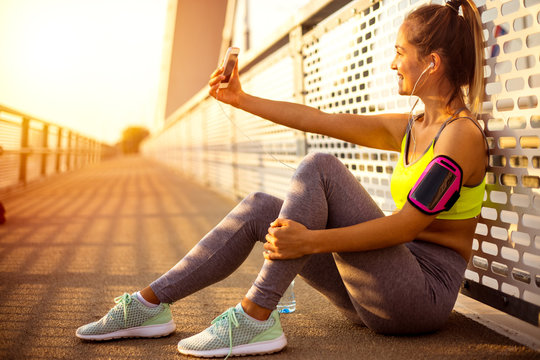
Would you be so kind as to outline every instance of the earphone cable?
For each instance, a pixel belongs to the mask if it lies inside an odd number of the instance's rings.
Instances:
[[[418,102],[420,98],[417,98],[415,102],[409,112],[408,123],[408,132],[410,132],[411,138],[413,142],[413,148],[411,161],[414,161],[414,157],[416,150],[416,140],[413,132],[413,128],[415,120],[412,115],[412,113]],[[423,75],[431,68],[432,68],[432,64],[425,69],[424,70],[418,78],[414,85],[408,100],[409,105],[410,105],[410,101],[419,82]]]
[[[234,127],[236,129],[246,138],[250,141],[253,142],[255,141],[241,129],[228,115],[225,111],[220,101],[216,99],[215,99],[217,102],[221,110],[225,116]],[[264,154],[270,157],[277,162],[294,171],[296,171],[296,168],[284,162],[276,157],[272,154],[268,152],[263,150],[263,154]]]

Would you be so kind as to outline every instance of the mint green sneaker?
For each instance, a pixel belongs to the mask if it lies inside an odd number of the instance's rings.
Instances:
[[[116,305],[104,317],[97,321],[80,327],[76,332],[76,336],[85,340],[93,340],[97,341],[131,337],[159,337],[168,335],[176,330],[176,325],[172,317],[169,305],[163,303],[154,308],[147,307],[138,300],[136,294],[131,295],[125,292],[123,295],[114,299]]]
[[[241,356],[245,355],[266,354],[277,352],[281,350],[287,345],[287,341],[282,329],[278,311],[274,310],[267,321],[257,321],[247,317],[240,304],[229,309],[212,321],[212,325],[202,332],[198,334],[180,341],[178,345],[179,352],[185,355],[189,355],[201,357]]]

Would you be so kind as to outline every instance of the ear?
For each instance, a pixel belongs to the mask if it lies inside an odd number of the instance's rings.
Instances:
[[[428,63],[431,69],[431,72],[435,72],[440,68],[442,64],[442,60],[439,54],[435,52],[434,52],[428,55]]]

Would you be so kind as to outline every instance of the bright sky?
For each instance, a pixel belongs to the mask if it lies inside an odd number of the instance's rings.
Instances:
[[[122,130],[129,125],[140,125],[151,128],[154,120],[166,16],[167,0],[0,0],[0,104],[50,122],[71,128],[83,134],[112,144],[119,140]]]

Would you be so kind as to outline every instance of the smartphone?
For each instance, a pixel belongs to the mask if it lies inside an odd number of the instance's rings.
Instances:
[[[227,88],[234,68],[236,64],[238,56],[240,49],[236,47],[229,47],[226,53],[225,58],[223,63],[225,66],[223,74],[226,78],[220,82],[219,88]]]

